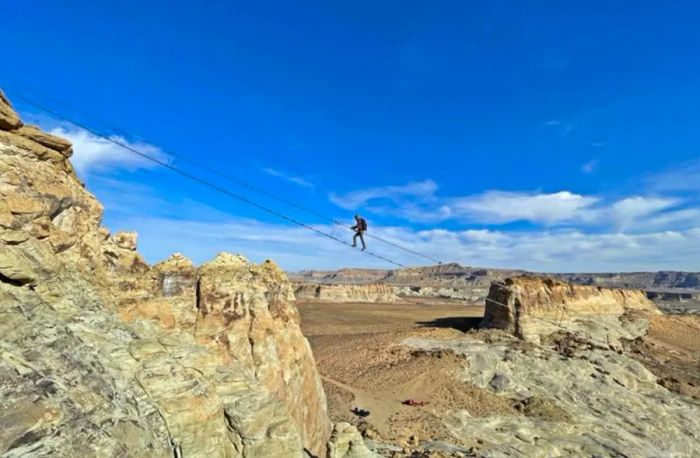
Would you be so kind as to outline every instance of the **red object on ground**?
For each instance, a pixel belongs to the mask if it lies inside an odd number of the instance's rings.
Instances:
[[[421,401],[417,401],[412,399],[408,399],[404,401],[403,400],[402,404],[410,406],[423,406],[428,404],[428,402]]]

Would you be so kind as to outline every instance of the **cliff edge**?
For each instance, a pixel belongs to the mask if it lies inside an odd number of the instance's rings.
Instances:
[[[22,123],[5,96],[0,94],[0,333],[0,456],[253,456],[298,457],[308,453],[324,457],[332,427],[326,412],[326,400],[308,342],[301,333],[290,282],[272,261],[256,266],[239,256],[224,253],[199,268],[179,254],[151,268],[136,251],[136,233],[111,233],[100,225],[103,208],[78,179],[68,159],[73,151],[69,142]]]

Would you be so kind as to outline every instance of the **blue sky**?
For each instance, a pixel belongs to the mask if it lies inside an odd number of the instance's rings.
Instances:
[[[349,224],[356,211],[366,215],[372,232],[439,259],[471,265],[554,271],[700,269],[700,58],[699,6],[694,2],[604,1],[334,2],[140,2],[27,1],[4,4],[5,19],[0,35],[4,50],[0,87],[26,93],[28,87],[66,103],[40,100],[104,133],[118,125],[123,140],[241,194],[245,189],[180,161],[172,154],[185,156]],[[113,230],[138,230],[140,250],[153,263],[178,250],[200,263],[222,250],[239,252],[255,260],[273,258],[289,269],[359,266],[390,267],[146,163],[74,127],[51,119],[15,98],[16,108],[28,119],[68,136],[76,142],[74,163],[92,191],[105,203],[105,225]],[[253,193],[248,196],[325,230],[324,221]],[[375,242],[371,249],[405,264],[425,264],[424,260]]]

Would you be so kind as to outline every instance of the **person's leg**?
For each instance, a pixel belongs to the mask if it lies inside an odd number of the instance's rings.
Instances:
[[[357,234],[359,235],[363,248],[361,249],[365,250],[366,249],[366,245],[364,240],[363,233],[361,232]]]
[[[356,245],[356,240],[359,234],[359,233],[356,232],[354,236],[353,237],[353,242],[352,246],[355,247]]]

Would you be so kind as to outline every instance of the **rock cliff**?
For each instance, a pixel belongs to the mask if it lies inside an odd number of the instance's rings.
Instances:
[[[507,279],[503,282],[493,282],[486,300],[484,319],[481,326],[504,329],[524,339],[538,341],[540,337],[554,333],[575,322],[592,318],[600,323],[606,317],[611,317],[616,320],[622,315],[631,313],[644,314],[660,314],[659,310],[646,296],[643,291],[614,289],[591,286],[574,285],[550,278],[520,276]]]
[[[326,400],[307,340],[301,335],[291,284],[272,261],[257,266],[238,256],[224,254],[198,268],[180,254],[150,268],[136,251],[136,233],[111,234],[100,225],[103,208],[78,180],[68,159],[72,151],[70,143],[22,123],[5,97],[0,92],[0,315],[0,456],[302,456],[304,449],[316,456],[326,455],[331,428],[326,412]]]
[[[357,285],[349,284],[343,285],[321,284],[297,284],[295,290],[296,299],[307,300],[312,300],[328,302],[347,302],[392,303],[398,300],[394,287],[382,284],[371,284]]]

